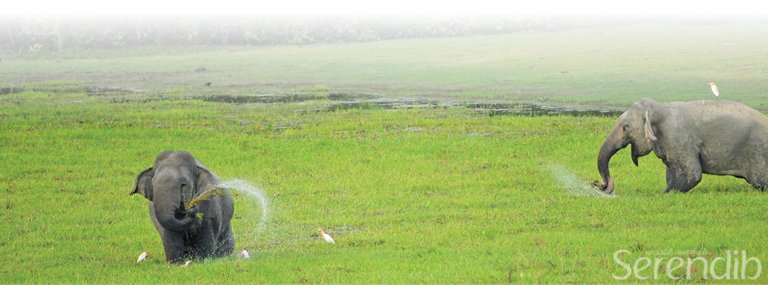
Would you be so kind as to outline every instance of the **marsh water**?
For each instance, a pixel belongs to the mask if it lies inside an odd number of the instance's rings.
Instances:
[[[537,101],[524,101],[497,99],[472,99],[442,98],[434,96],[392,96],[373,93],[331,92],[326,94],[308,93],[299,92],[287,94],[255,93],[238,94],[242,90],[231,94],[225,91],[208,94],[188,94],[181,97],[172,96],[168,94],[145,91],[138,88],[94,86],[61,86],[32,88],[33,91],[42,91],[60,94],[84,93],[88,96],[103,98],[113,103],[144,102],[168,100],[199,100],[227,104],[294,104],[313,103],[308,105],[309,111],[326,112],[354,109],[442,109],[463,108],[480,115],[495,116],[503,115],[524,116],[555,116],[559,115],[580,116],[606,116],[617,117],[626,109],[613,106],[586,104],[551,102],[547,98]],[[0,88],[0,95],[14,94],[26,91],[22,88],[13,87]]]
[[[270,94],[248,95],[214,95],[201,98],[206,101],[235,104],[262,103],[298,103],[310,101],[324,101],[328,102],[314,111],[334,111],[356,109],[437,109],[464,108],[479,114],[491,116],[506,115],[529,116],[549,116],[560,115],[583,116],[618,116],[625,110],[621,108],[583,104],[571,104],[544,102],[527,102],[507,100],[486,100],[482,99],[472,100],[440,99],[431,99],[416,97],[395,97],[364,93],[331,93],[326,96],[308,95],[276,95]]]

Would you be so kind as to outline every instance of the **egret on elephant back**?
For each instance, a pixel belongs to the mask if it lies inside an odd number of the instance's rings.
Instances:
[[[740,103],[726,100],[708,100],[685,102],[660,103],[651,99],[641,99],[621,115],[602,145],[598,154],[597,166],[604,184],[599,186],[604,193],[609,194],[614,191],[615,185],[609,171],[609,161],[616,152],[631,144],[631,160],[638,166],[638,158],[647,155],[652,151],[666,164],[666,183],[665,192],[674,191],[687,192],[701,181],[703,174],[727,175],[742,178],[756,188],[763,190],[768,187],[768,118],[758,111]]]

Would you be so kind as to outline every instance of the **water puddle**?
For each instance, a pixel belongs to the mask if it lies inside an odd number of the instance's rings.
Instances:
[[[141,93],[142,91],[134,89],[129,88],[109,87],[97,87],[91,86],[84,89],[86,95],[91,96],[107,96],[124,95],[137,93]]]
[[[325,111],[354,110],[387,109],[418,109],[443,108],[458,107],[454,104],[449,102],[442,102],[437,100],[417,99],[399,98],[395,99],[387,98],[388,99],[380,98],[381,99],[367,100],[359,100],[335,102],[329,105]]]
[[[549,102],[525,102],[506,100],[460,100],[443,98],[425,97],[406,98],[386,96],[373,93],[336,92],[324,94],[308,93],[278,94],[251,94],[231,95],[227,94],[205,95],[194,95],[182,98],[160,94],[152,94],[148,96],[135,97],[126,95],[144,93],[144,91],[130,88],[69,85],[65,85],[34,87],[33,91],[57,93],[78,93],[82,92],[89,96],[98,96],[112,98],[112,103],[122,103],[135,101],[142,102],[169,100],[190,99],[232,104],[248,104],[252,103],[275,104],[301,103],[308,101],[320,101],[318,105],[313,104],[314,111],[329,112],[348,110],[363,110],[382,109],[389,110],[412,109],[434,109],[465,108],[477,114],[493,117],[502,115],[523,116],[555,116],[559,115],[576,116],[603,116],[618,117],[625,109],[613,107],[583,104],[568,104]],[[19,93],[25,91],[20,87],[0,87],[0,95]]]
[[[380,98],[369,100],[357,100],[333,102],[324,110],[329,111],[352,110],[387,109],[432,109],[465,108],[471,110],[477,114],[489,116],[509,115],[518,116],[555,116],[559,115],[578,116],[606,116],[615,117],[624,112],[624,109],[610,107],[575,104],[539,103],[508,102],[494,101],[448,101],[421,99],[387,98]]]
[[[20,93],[24,91],[24,89],[19,87],[0,87],[0,95],[15,94]]]
[[[138,93],[142,93],[142,91],[140,90],[128,88],[110,87],[86,86],[86,87],[74,84],[62,84],[60,85],[38,86],[28,89],[34,92],[44,92],[58,94],[63,94],[84,93],[89,96],[103,96],[124,95]],[[0,95],[22,93],[26,89],[19,87],[0,87]]]
[[[327,98],[333,101],[342,101],[365,100],[381,99],[383,96],[377,94],[357,93],[330,93]]]
[[[253,103],[288,103],[301,102],[313,100],[324,99],[324,97],[314,95],[298,94],[281,95],[269,94],[257,94],[253,95],[213,95],[201,97],[202,100],[212,102],[240,104]]]
[[[472,102],[464,104],[467,108],[472,109],[481,114],[485,114],[491,117],[501,115],[534,116],[555,116],[559,115],[580,116],[608,116],[613,117],[621,115],[625,110],[623,109],[600,106],[569,104],[545,103],[526,103],[504,102]]]

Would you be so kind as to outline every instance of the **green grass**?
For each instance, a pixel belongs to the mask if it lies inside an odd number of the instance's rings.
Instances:
[[[610,256],[616,249],[657,250],[708,250],[717,255],[728,249],[744,249],[765,260],[766,246],[759,242],[767,197],[735,178],[708,177],[689,195],[663,195],[663,165],[655,158],[642,158],[640,168],[635,169],[626,150],[618,153],[613,165],[619,199],[570,196],[551,168],[561,166],[585,181],[596,179],[595,154],[613,119],[565,117],[484,117],[462,109],[385,111],[361,110],[296,114],[293,104],[276,111],[269,105],[242,106],[194,101],[166,101],[141,104],[107,104],[78,95],[58,99],[84,102],[70,105],[50,105],[37,94],[27,93],[3,98],[2,162],[3,198],[2,256],[14,257],[1,263],[2,283],[113,283],[390,282],[527,282],[609,282],[617,269]],[[127,195],[138,172],[149,166],[156,154],[165,149],[187,149],[225,179],[241,178],[252,182],[270,195],[272,215],[265,234],[252,234],[258,215],[250,202],[239,196],[234,226],[239,246],[251,249],[254,259],[245,262],[230,258],[179,268],[167,265],[161,259],[162,247],[146,213],[146,200]],[[337,245],[332,247],[311,236],[319,225],[336,233]],[[155,254],[149,262],[135,266],[135,256],[146,249]],[[6,103],[17,98],[30,100],[18,105]],[[288,129],[274,130],[274,125],[290,125]]]
[[[0,238],[0,283],[482,283],[609,283],[624,272],[611,258],[616,249],[629,249],[634,257],[669,251],[674,256],[722,257],[727,250],[743,250],[768,262],[768,244],[763,242],[768,196],[736,178],[708,176],[691,193],[664,195],[664,165],[655,156],[643,157],[635,168],[625,148],[611,162],[618,198],[610,199],[572,195],[573,184],[586,185],[597,179],[596,153],[616,118],[485,116],[464,108],[403,110],[363,109],[325,112],[326,100],[281,104],[224,104],[185,98],[190,95],[225,93],[309,92],[321,94],[340,91],[381,92],[388,96],[429,95],[530,100],[551,95],[558,101],[626,105],[645,95],[663,100],[709,98],[707,79],[716,80],[724,92],[758,108],[768,102],[759,94],[768,87],[763,73],[741,72],[744,64],[766,69],[764,61],[753,59],[764,52],[768,40],[748,37],[764,30],[764,26],[673,27],[673,32],[655,25],[467,38],[391,41],[376,43],[252,49],[177,51],[155,56],[127,51],[4,59],[0,68],[0,82],[27,87],[24,93],[0,95]],[[127,195],[136,176],[163,150],[188,150],[222,178],[247,180],[269,195],[271,215],[264,233],[253,233],[259,211],[245,196],[237,196],[234,227],[238,248],[250,248],[252,259],[223,258],[181,268],[164,263],[161,242],[150,221],[144,198]],[[87,96],[81,87],[94,85],[145,89],[145,93],[114,96]],[[328,246],[314,235],[318,227],[327,228],[338,244]],[[149,261],[136,265],[135,258],[145,249],[153,253]],[[726,37],[717,43],[700,40],[710,32]],[[196,82],[222,81],[210,91]],[[562,172],[573,174],[574,183],[563,183]],[[210,72],[193,73],[197,65],[204,65]],[[163,95],[164,100],[141,101]]]

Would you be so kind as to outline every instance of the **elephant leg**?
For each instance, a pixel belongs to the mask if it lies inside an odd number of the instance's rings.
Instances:
[[[702,172],[700,164],[697,160],[689,163],[670,163],[667,167],[666,174],[667,186],[664,193],[667,193],[672,190],[683,192],[687,192],[698,184],[702,178]]]
[[[768,154],[767,156],[755,157],[747,167],[745,167],[746,171],[745,175],[743,177],[737,176],[746,180],[750,184],[754,187],[760,190],[764,190],[768,189],[768,174],[765,169],[768,169]]]
[[[217,247],[214,253],[214,257],[222,257],[230,255],[233,252],[235,245],[234,235],[229,224],[224,231],[219,237]]]
[[[199,233],[197,240],[197,249],[196,253],[197,257],[203,259],[207,258],[212,257],[216,248],[216,238],[213,231],[212,227],[204,223],[203,227]]]
[[[166,261],[170,263],[176,263],[174,264],[182,263],[186,257],[186,245],[185,247],[183,236],[179,234],[166,231],[162,236],[162,240],[166,257]]]
[[[763,191],[767,189],[768,189],[768,176],[762,173],[753,173],[744,179],[754,187],[758,189]]]

